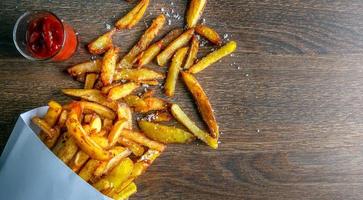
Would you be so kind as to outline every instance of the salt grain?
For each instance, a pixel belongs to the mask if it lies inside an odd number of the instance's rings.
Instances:
[[[240,66],[238,66],[237,68],[239,71],[240,67]]]
[[[89,58],[92,60],[96,60],[97,58],[97,56],[93,55]]]
[[[248,74],[244,75],[247,77],[250,75]]]
[[[201,23],[204,24],[206,23],[206,20],[207,19],[203,18]]]
[[[224,40],[225,39],[227,39],[229,35],[226,33],[223,35]]]
[[[259,133],[260,133],[260,129],[257,129],[256,132]]]
[[[165,9],[163,8],[161,8],[161,12],[165,12]]]
[[[168,25],[171,25],[171,21],[172,20],[168,19]]]
[[[111,25],[107,23],[106,22],[105,26],[107,30],[110,30],[111,29]]]

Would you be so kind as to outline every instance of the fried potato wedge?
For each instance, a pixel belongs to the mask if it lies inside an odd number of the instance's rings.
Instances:
[[[222,44],[222,40],[218,33],[213,29],[205,25],[197,25],[195,28],[195,30],[198,34],[202,36],[211,42],[216,45],[220,45]]]
[[[101,147],[89,137],[83,128],[79,121],[76,113],[72,112],[69,115],[69,117],[66,122],[66,125],[69,132],[73,137],[80,148],[92,158],[99,160],[108,160],[111,158],[111,154],[107,151],[105,150]]]
[[[189,52],[185,62],[184,69],[189,69],[194,63],[197,58],[197,56],[199,49],[199,39],[198,41],[197,37],[193,36],[189,50]]]
[[[120,192],[118,194],[112,195],[112,198],[116,200],[125,200],[130,199],[128,198],[137,192],[137,187],[135,183],[133,182],[131,183],[127,186]]]
[[[97,133],[101,131],[102,127],[102,122],[101,118],[97,115],[94,115],[94,116],[91,120],[89,124],[90,126],[90,134],[95,133]]]
[[[149,0],[141,0],[130,12],[116,22],[115,27],[116,25],[117,29],[130,29],[134,26],[140,21],[146,10],[149,4]]]
[[[148,139],[146,136],[141,133],[125,129],[124,129],[121,134],[121,136],[136,142],[147,147],[151,149],[154,149],[161,152],[167,147],[163,144],[159,143],[159,142]]]
[[[112,39],[112,37],[116,31],[116,29],[113,29],[102,35],[90,43],[88,45],[88,49],[91,54],[101,54],[105,52],[113,46]]]
[[[165,66],[166,64],[176,51],[180,48],[187,45],[194,33],[194,29],[189,29],[186,31],[170,43],[157,57],[157,62],[159,66]]]
[[[102,94],[99,90],[93,89],[62,89],[62,92],[67,95],[84,99],[85,100],[92,101],[107,107],[113,110],[114,111],[116,111],[118,106],[116,102],[108,99],[104,96]]]
[[[95,160],[96,159],[91,159],[87,161],[87,162],[82,168],[78,175],[85,181],[87,182],[92,178],[94,170],[100,165],[101,161]]]
[[[101,92],[106,95],[107,95],[112,88],[116,86],[118,86],[122,84],[121,82],[115,82],[111,84],[103,87],[101,88]]]
[[[125,128],[130,129],[132,129],[133,122],[132,119],[132,112],[130,108],[127,104],[123,103],[119,103],[117,112],[117,116],[118,120],[119,120],[123,119],[127,121],[127,124]]]
[[[141,98],[135,95],[129,95],[127,96],[123,99],[128,106],[133,108],[137,110],[141,110],[147,107],[147,105],[145,101]]]
[[[160,52],[162,50],[174,40],[183,33],[183,30],[181,29],[175,29],[171,31],[166,35],[166,36],[157,42],[148,47],[146,50],[139,54],[135,62],[135,63],[137,67],[141,67],[146,65],[150,63]]]
[[[89,158],[88,154],[87,154],[84,152],[80,150],[76,153],[76,154],[72,159],[69,164],[69,166],[74,172],[78,172],[82,167],[88,160]]]
[[[66,141],[69,137],[69,136],[68,132],[65,132],[61,134],[58,139],[56,143],[52,148],[52,152],[56,155],[57,155],[58,151],[64,146]]]
[[[188,143],[194,140],[196,138],[191,133],[175,127],[167,126],[155,123],[150,122],[143,120],[141,120],[137,122],[139,126],[146,136],[154,140],[165,144],[176,143]]]
[[[115,145],[122,133],[123,129],[128,126],[128,121],[124,119],[120,119],[114,124],[108,136],[108,140],[111,146]]]
[[[63,128],[65,125],[66,120],[68,115],[68,111],[66,110],[62,110],[62,111],[59,117],[57,124],[58,127]]]
[[[79,103],[83,108],[85,111],[89,110],[94,112],[101,116],[102,117],[107,118],[112,120],[115,119],[116,115],[115,112],[107,107],[100,104],[91,102],[83,101]]]
[[[118,65],[118,68],[131,68],[134,61],[137,56],[149,46],[152,41],[156,36],[164,25],[165,23],[165,16],[163,15],[159,15],[159,16],[155,18],[150,26],[141,37],[140,39],[134,47],[130,50],[128,54],[124,56]]]
[[[166,96],[173,97],[175,92],[175,88],[179,73],[183,64],[184,59],[187,53],[189,48],[188,47],[184,47],[177,50],[172,59],[172,61],[168,71],[168,73],[164,87],[166,89],[164,90]]]
[[[123,84],[113,87],[109,90],[108,97],[109,98],[113,100],[118,100],[130,94],[140,86],[138,83],[132,82],[127,83]]]
[[[56,155],[57,157],[65,163],[68,163],[73,157],[77,152],[78,151],[78,147],[74,138],[72,137],[68,137],[68,138],[65,142],[63,147],[59,149]]]
[[[85,83],[84,85],[84,89],[91,89],[93,88],[96,81],[98,77],[99,76],[95,73],[90,73],[86,75]]]
[[[198,108],[199,112],[201,115],[204,121],[208,126],[211,134],[213,137],[218,139],[219,135],[219,128],[214,114],[213,109],[207,96],[202,87],[197,80],[192,74],[184,72],[182,72],[182,77],[184,81],[184,82],[194,98]]]
[[[198,22],[203,12],[207,2],[207,0],[191,0],[189,4],[189,7],[186,14],[186,19],[187,27],[190,28],[194,27]]]
[[[118,141],[118,143],[126,147],[131,150],[134,155],[136,156],[140,156],[144,153],[145,149],[142,146],[135,142],[131,140],[124,137],[120,137]]]
[[[135,111],[138,112],[144,113],[152,111],[162,110],[166,110],[169,106],[169,102],[166,101],[160,98],[154,97],[148,97],[143,99],[146,104],[146,107],[142,108],[135,107]]]
[[[115,80],[127,80],[135,82],[141,81],[145,81],[156,80],[165,78],[164,74],[147,68],[141,68],[139,69],[118,69],[115,74],[114,79]]]
[[[236,42],[232,41],[231,41],[219,49],[211,53],[204,57],[190,68],[188,70],[189,73],[195,74],[203,70],[212,64],[216,62],[222,58],[235,51],[235,50],[237,46]]]
[[[192,133],[198,138],[204,142],[212,148],[215,149],[219,148],[218,147],[218,141],[217,139],[212,137],[207,133],[198,128],[195,124],[182,110],[177,104],[173,104],[171,107],[171,111],[174,117],[187,128],[188,128],[191,133]]]
[[[104,86],[108,85],[112,83],[115,71],[117,59],[118,59],[118,56],[120,49],[116,47],[113,47],[109,49],[105,54],[102,61],[101,72],[100,77],[102,82]]]
[[[99,73],[101,68],[102,62],[102,60],[98,59],[97,60],[89,61],[74,65],[74,66],[68,68],[67,71],[70,75],[74,77],[88,73]]]
[[[55,131],[53,137],[48,137],[48,134],[42,130],[39,134],[40,139],[43,141],[48,148],[52,148],[56,142],[60,134],[60,130],[57,130],[63,127],[56,123],[60,118],[60,116],[62,112],[62,106],[58,103],[54,101],[50,101],[48,104],[49,107],[44,117],[44,121],[50,126],[48,127],[53,127],[54,125],[58,125],[57,127],[53,128]]]
[[[110,145],[107,138],[101,135],[93,134],[89,136],[91,137],[90,138],[97,144],[102,148],[104,149],[108,149],[110,146]]]
[[[32,122],[39,127],[44,134],[46,134],[46,137],[50,138],[57,137],[55,136],[59,135],[59,129],[55,128],[53,128],[44,120],[36,116],[32,118]]]

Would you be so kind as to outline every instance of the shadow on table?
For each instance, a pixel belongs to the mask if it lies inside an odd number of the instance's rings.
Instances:
[[[0,17],[0,22],[1,26],[0,31],[0,57],[13,58],[21,57],[21,55],[17,50],[13,42],[12,36],[13,28],[17,18],[11,16],[7,17],[6,16],[4,17]]]

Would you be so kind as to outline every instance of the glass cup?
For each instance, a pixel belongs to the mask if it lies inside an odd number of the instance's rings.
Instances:
[[[54,14],[48,11],[28,11],[19,17],[13,29],[13,41],[18,51],[27,59],[37,61],[63,61],[71,57],[76,51],[78,44],[77,36],[74,30],[71,26],[60,19]]]

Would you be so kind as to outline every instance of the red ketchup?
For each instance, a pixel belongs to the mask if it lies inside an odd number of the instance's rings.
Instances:
[[[27,28],[26,39],[26,43],[28,51],[32,54],[32,56],[38,59],[46,59],[50,58],[54,61],[60,61],[68,59],[75,51],[77,47],[77,37],[72,27],[65,23],[64,23],[54,16],[50,14],[45,14],[30,21]]]

